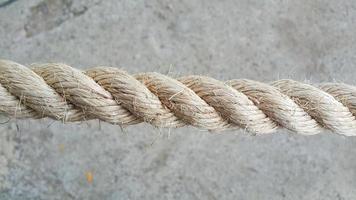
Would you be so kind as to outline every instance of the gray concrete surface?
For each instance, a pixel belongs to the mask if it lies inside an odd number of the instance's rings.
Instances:
[[[269,81],[281,78],[289,78],[317,82],[338,80],[355,85],[356,67],[356,2],[351,0],[302,0],[298,1],[274,0],[175,0],[171,1],[157,0],[148,1],[138,0],[24,0],[10,1],[0,0],[0,57],[26,64],[37,62],[64,62],[72,66],[83,69],[99,65],[120,67],[131,73],[147,71],[156,71],[174,76],[189,74],[204,74],[223,80],[234,78],[249,78],[261,81]],[[229,131],[218,134],[205,132],[190,127],[173,130],[158,130],[144,124],[123,128],[95,121],[78,124],[63,124],[49,120],[11,120],[1,117],[0,133],[0,199],[167,199],[333,199],[347,200],[356,199],[356,138],[347,138],[327,132],[309,137],[296,135],[283,130],[275,134],[255,137],[240,131]],[[87,180],[88,173],[93,174],[93,181]]]

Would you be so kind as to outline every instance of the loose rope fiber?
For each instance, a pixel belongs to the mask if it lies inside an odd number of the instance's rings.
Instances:
[[[114,124],[123,125],[128,125],[146,122],[158,127],[178,127],[189,125],[209,130],[217,130],[239,128],[258,134],[274,132],[279,126],[300,134],[310,135],[319,133],[324,129],[329,129],[335,133],[351,136],[356,136],[356,87],[341,83],[326,83],[314,86],[291,80],[280,80],[267,84],[250,80],[232,80],[225,82],[202,76],[187,76],[176,79],[157,73],[144,73],[132,75],[116,68],[104,67],[91,68],[85,71],[81,71],[64,64],[55,63],[43,64],[33,64],[29,68],[14,62],[0,59],[0,113],[12,118],[41,118],[48,117],[65,122],[70,122],[97,119]]]

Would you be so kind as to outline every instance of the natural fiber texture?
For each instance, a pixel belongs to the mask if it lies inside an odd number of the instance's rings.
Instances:
[[[119,69],[107,67],[99,67],[90,69],[83,72],[66,65],[54,63],[46,64],[33,64],[29,68],[14,62],[0,59],[0,112],[14,118],[39,118],[48,117],[65,122],[97,119],[107,122],[120,125],[127,125],[146,122],[158,127],[178,127],[186,125],[190,125],[209,130],[219,130],[231,128],[242,128],[257,134],[274,132],[278,127],[283,127],[297,133],[310,135],[319,133],[323,128],[329,129],[336,133],[351,136],[356,135],[356,87],[339,83],[329,83],[321,84],[317,87],[291,80],[281,80],[268,84],[258,82],[250,80],[232,80],[225,82],[202,76],[187,76],[176,79],[157,73],[146,73],[131,75]]]

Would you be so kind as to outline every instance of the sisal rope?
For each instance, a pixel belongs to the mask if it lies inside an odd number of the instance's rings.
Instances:
[[[267,84],[250,80],[232,80],[225,82],[202,76],[187,76],[176,79],[157,73],[144,73],[132,75],[116,68],[104,67],[91,68],[85,71],[78,70],[64,64],[53,63],[45,64],[33,64],[29,68],[14,62],[0,59],[0,113],[13,118],[41,118],[48,117],[65,122],[79,121],[97,119],[114,124],[123,125],[128,125],[146,122],[158,127],[180,127],[186,125],[190,125],[209,130],[218,130],[236,128],[242,128],[257,134],[274,132],[278,127],[283,127],[297,133],[308,135],[320,133],[324,129],[329,129],[335,133],[351,136],[356,136],[356,87],[340,83],[327,83],[314,86],[291,80],[280,80]]]

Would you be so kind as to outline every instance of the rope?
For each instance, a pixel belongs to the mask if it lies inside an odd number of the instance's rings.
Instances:
[[[315,86],[291,80],[279,80],[268,84],[245,79],[222,82],[209,77],[192,75],[174,79],[158,73],[144,73],[132,75],[116,68],[104,67],[97,67],[82,71],[73,68],[64,64],[55,63],[43,64],[33,64],[29,68],[14,62],[0,59],[0,113],[15,118],[41,118],[48,117],[65,122],[70,122],[97,119],[114,124],[123,125],[129,125],[146,122],[158,127],[178,127],[189,125],[209,130],[218,130],[240,128],[258,134],[274,132],[279,126],[300,134],[310,135],[319,133],[324,129],[329,129],[335,133],[351,136],[356,135],[356,87],[340,83],[326,83]]]

